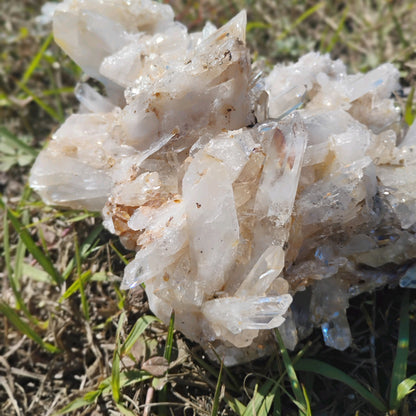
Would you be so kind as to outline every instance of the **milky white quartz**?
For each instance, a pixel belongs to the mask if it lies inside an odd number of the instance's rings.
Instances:
[[[292,65],[277,64],[268,75],[252,73],[250,56],[245,44],[246,16],[244,10],[219,30],[209,23],[200,32],[189,34],[183,25],[175,21],[170,6],[147,0],[66,0],[55,7],[53,21],[55,40],[85,72],[105,85],[105,97],[86,83],[77,85],[75,93],[80,102],[80,111],[68,118],[36,160],[29,182],[47,203],[103,212],[105,226],[137,254],[125,269],[122,289],[128,289],[144,283],[152,311],[166,323],[174,310],[176,328],[208,349],[212,346],[232,364],[260,356],[269,350],[271,329],[278,327],[287,346],[292,348],[316,326],[320,326],[326,343],[341,350],[350,346],[351,336],[345,312],[349,297],[401,279],[402,286],[416,286],[414,268],[397,267],[416,259],[416,126],[405,133],[392,94],[398,88],[399,73],[392,64],[385,64],[365,74],[348,75],[343,62],[311,52]]]

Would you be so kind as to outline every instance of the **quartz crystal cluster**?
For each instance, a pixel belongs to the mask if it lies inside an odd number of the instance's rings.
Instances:
[[[36,160],[29,182],[47,203],[103,212],[105,226],[137,255],[126,267],[122,286],[125,290],[144,283],[152,311],[166,323],[174,310],[176,328],[209,350],[213,346],[229,365],[267,353],[272,329],[278,327],[287,347],[292,348],[315,327],[321,327],[326,344],[344,350],[352,341],[345,311],[350,297],[386,284],[416,287],[416,270],[411,261],[416,258],[416,125],[405,131],[392,95],[398,88],[399,71],[387,63],[365,74],[348,75],[343,62],[311,52],[292,65],[277,65],[267,74],[253,68],[245,41],[246,17],[244,10],[219,30],[208,22],[201,32],[191,33],[175,19],[170,6],[147,0],[66,0],[54,8],[53,28],[56,41],[90,77],[102,83],[105,93],[100,93],[87,83],[80,83],[74,90],[80,103],[80,111],[68,118]]]

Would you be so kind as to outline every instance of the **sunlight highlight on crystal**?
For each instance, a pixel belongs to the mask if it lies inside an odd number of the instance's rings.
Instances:
[[[138,253],[125,270],[122,286],[126,290],[144,282],[151,310],[167,324],[174,309],[176,328],[209,351],[212,345],[230,366],[268,353],[273,329],[278,327],[288,348],[292,348],[315,327],[321,327],[326,344],[344,350],[352,341],[346,313],[349,297],[388,284],[416,285],[414,266],[407,270],[416,256],[416,125],[406,131],[392,94],[399,88],[399,71],[391,64],[385,64],[365,74],[348,75],[344,63],[312,51],[293,64],[277,64],[268,75],[254,71],[245,41],[246,17],[244,10],[219,30],[208,22],[201,32],[189,33],[184,25],[175,21],[171,6],[148,0],[134,1],[66,0],[55,7],[53,17],[54,39],[90,77],[104,84],[105,97],[87,83],[77,85],[75,92],[80,104],[79,112],[68,117],[36,160],[29,182],[47,203],[103,212],[105,227],[118,236],[126,247]]]

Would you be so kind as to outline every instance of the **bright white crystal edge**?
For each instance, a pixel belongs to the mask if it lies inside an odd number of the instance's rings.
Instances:
[[[54,136],[49,148],[37,161],[32,171],[30,183],[47,202],[97,210],[109,196],[117,203],[139,205],[164,186],[155,172],[142,174],[130,184],[124,182],[124,177],[129,171],[130,164],[136,171],[143,162],[169,143],[177,133],[162,135],[161,140],[155,142],[149,141],[157,124],[170,129],[168,118],[156,121],[157,113],[140,113],[149,95],[134,79],[126,83],[130,73],[116,69],[118,59],[131,72],[140,43],[144,44],[144,50],[172,41],[172,35],[184,39],[184,28],[172,21],[168,12],[164,25],[150,26],[138,36],[134,34],[133,26],[141,23],[117,13],[113,16],[107,3],[103,8],[94,0],[77,3],[66,1],[55,9],[54,26],[55,38],[61,46],[87,73],[103,82],[107,88],[110,98],[104,98],[86,84],[77,86],[76,94],[84,114],[72,116]],[[154,278],[167,279],[166,266],[178,262],[182,250],[190,250],[189,262],[197,266],[195,287],[181,288],[182,293],[191,290],[199,308],[205,308],[208,322],[222,303],[234,305],[237,298],[240,305],[255,308],[254,321],[241,323],[239,330],[272,328],[280,324],[291,300],[289,295],[267,298],[260,296],[239,297],[207,302],[226,282],[226,276],[235,261],[239,239],[239,226],[232,187],[256,145],[247,133],[236,131],[242,143],[231,141],[228,134],[211,141],[198,152],[185,173],[182,185],[183,195],[163,205],[163,209],[138,208],[127,223],[131,230],[137,230],[140,236],[137,242],[142,248],[126,269],[121,288],[129,288]],[[207,60],[210,72],[203,71],[200,77],[201,93],[191,92],[187,117],[203,120],[202,113],[195,113],[195,99],[202,99],[203,107],[211,101],[215,113],[224,112],[226,119],[216,119],[218,133],[226,124],[228,129],[249,124],[252,118],[247,92],[248,76],[244,75],[249,68],[244,45],[246,20],[246,12],[241,12],[225,26],[217,31],[209,25],[200,37],[190,39],[195,52],[185,46],[182,59],[196,62],[184,67],[179,58],[177,64],[195,80],[198,60]],[[187,95],[179,90],[182,81],[177,67],[174,71],[161,67],[161,73],[152,80],[153,95],[168,94],[188,106],[182,97]],[[238,73],[231,77],[221,75],[231,62],[244,77],[240,79]],[[151,98],[149,102],[152,107],[160,106],[164,114],[175,113],[177,105],[171,109]],[[174,77],[174,89],[170,92],[163,85],[163,77]],[[121,123],[121,136],[115,137],[111,123]],[[262,295],[271,283],[271,279],[263,281],[258,295]],[[61,160],[67,160],[66,176],[62,176],[59,165]],[[120,100],[120,92],[127,87],[127,107]],[[211,83],[217,76],[220,88],[203,86],[207,81]],[[114,232],[112,217],[106,219],[105,225]],[[83,142],[82,135],[89,130],[90,143]],[[99,26],[105,22],[108,33],[99,33]],[[159,8],[156,4],[149,2],[142,7]],[[209,54],[221,61],[212,65]],[[145,85],[147,81],[144,68],[141,82]],[[179,127],[175,129],[179,134],[184,130],[179,120]],[[159,302],[157,297],[150,297],[150,303]],[[222,252],[220,263],[214,253]],[[212,195],[224,195],[224,199],[213,198]],[[66,159],[62,159],[62,150],[67,154]],[[169,33],[170,38],[165,38],[162,32]],[[181,296],[174,291],[170,296]],[[249,346],[251,337],[244,342]],[[252,271],[250,280],[256,279]],[[143,117],[138,125],[137,117]],[[206,227],[201,232],[201,223]],[[152,57],[148,61],[157,63]],[[49,166],[45,171],[46,159]]]
[[[67,0],[55,7],[54,28],[56,41],[89,75],[101,81],[107,89],[106,98],[84,83],[75,88],[81,112],[70,116],[53,137],[49,147],[41,153],[32,170],[30,184],[47,203],[93,210],[103,210],[105,227],[118,234],[126,246],[137,251],[136,257],[126,268],[122,288],[127,289],[144,282],[152,311],[167,323],[173,308],[176,313],[176,327],[193,340],[225,352],[227,364],[258,356],[264,329],[279,327],[286,344],[292,347],[315,326],[321,326],[327,344],[343,350],[351,341],[345,313],[350,296],[391,281],[392,276],[387,272],[359,270],[358,264],[379,268],[387,263],[401,263],[416,256],[416,243],[413,230],[416,219],[416,134],[413,125],[400,143],[399,115],[390,96],[398,86],[399,72],[387,63],[366,74],[347,75],[343,62],[311,52],[292,65],[277,65],[263,82],[250,75],[249,55],[244,45],[246,16],[243,11],[218,31],[209,23],[201,33],[188,34],[184,26],[174,21],[171,7],[147,0],[141,2],[85,0]],[[309,320],[303,322],[300,316],[303,307],[308,307]],[[413,284],[411,271],[403,277],[403,285]],[[250,128],[257,120],[267,119],[267,112],[273,119]],[[233,346],[249,348],[239,353]],[[388,227],[389,237],[385,237],[384,227]]]

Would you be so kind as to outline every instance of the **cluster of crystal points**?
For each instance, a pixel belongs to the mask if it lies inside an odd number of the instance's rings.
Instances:
[[[81,103],[79,113],[70,115],[38,158],[32,170],[30,184],[47,203],[103,211],[105,227],[119,236],[126,247],[138,252],[126,269],[122,286],[126,290],[144,282],[152,311],[166,323],[174,309],[176,328],[205,347],[214,346],[229,365],[259,356],[268,351],[270,329],[278,327],[289,349],[320,325],[327,344],[342,350],[349,346],[351,337],[345,312],[350,296],[401,280],[403,286],[415,286],[416,267],[408,267],[416,256],[416,159],[413,154],[416,144],[416,125],[403,135],[399,112],[390,96],[398,87],[399,72],[389,63],[365,74],[347,75],[344,63],[311,52],[292,65],[277,65],[267,77],[253,70],[245,41],[246,14],[242,12],[219,30],[208,22],[202,32],[189,34],[183,25],[175,21],[171,7],[147,0],[66,0],[56,7],[53,17],[55,41],[91,76],[105,85],[106,97],[85,83],[77,86],[76,95]]]

